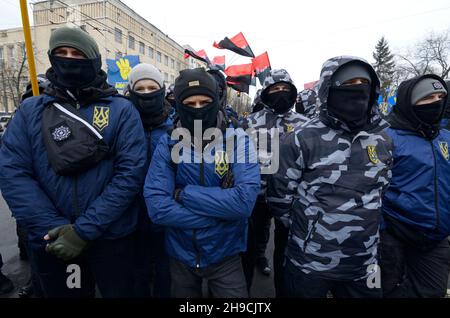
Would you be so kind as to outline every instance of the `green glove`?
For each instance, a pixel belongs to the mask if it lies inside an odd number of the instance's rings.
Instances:
[[[79,237],[79,236],[74,229],[72,224],[68,224],[55,228],[48,232],[49,238],[56,241],[49,243],[46,247],[46,251],[67,262],[76,257],[80,255],[86,247],[88,243]]]

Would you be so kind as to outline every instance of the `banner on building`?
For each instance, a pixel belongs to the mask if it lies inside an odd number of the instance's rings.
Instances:
[[[128,83],[128,78],[131,71],[133,67],[139,64],[140,62],[139,56],[135,55],[127,55],[117,59],[106,59],[107,67],[108,83],[113,86],[122,94],[125,88]]]

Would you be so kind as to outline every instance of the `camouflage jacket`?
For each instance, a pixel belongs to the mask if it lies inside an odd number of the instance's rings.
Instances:
[[[253,134],[255,145],[257,145],[258,154],[258,158],[261,170],[261,190],[259,199],[262,199],[265,194],[267,183],[267,171],[278,170],[278,161],[273,163],[272,159],[274,152],[278,152],[272,141],[279,142],[282,137],[286,134],[294,131],[296,127],[304,123],[308,120],[306,117],[291,110],[279,115],[261,101],[264,107],[261,111],[250,114],[245,120],[243,124],[243,129],[253,128],[258,134]],[[297,90],[288,72],[283,69],[276,69],[271,71],[269,75],[265,78],[262,89],[260,93],[261,97],[265,94],[270,87],[278,83],[286,83],[290,84],[296,96]],[[273,128],[278,129],[279,139],[274,133]],[[267,143],[262,141],[267,140]],[[263,129],[267,130],[265,133]],[[278,153],[276,155],[278,160]]]
[[[302,102],[304,107],[304,115],[308,118],[312,118],[316,116],[318,112],[317,105],[317,95],[315,91],[310,89],[305,89],[299,93],[299,98]]]
[[[277,129],[279,136],[278,141],[288,133],[293,132],[295,128],[305,123],[308,119],[302,115],[291,110],[283,114],[278,114],[274,112],[266,106],[264,109],[258,112],[250,114],[244,121],[243,127],[246,131],[249,128],[254,129],[257,134],[258,141],[254,141],[257,146],[258,156],[258,160],[261,170],[261,189],[259,199],[261,199],[265,194],[267,186],[267,174],[264,173],[263,168],[269,169],[269,168],[273,163],[275,169],[279,166],[272,161],[274,147],[272,142],[273,138],[278,138],[274,134],[273,128]],[[262,146],[263,134],[265,134],[265,140],[267,140],[267,146]],[[262,129],[266,129],[268,131],[263,131]]]
[[[320,116],[311,120],[286,137],[281,147],[280,166],[279,172],[271,177],[267,194],[267,199],[275,216],[290,224],[290,235],[286,253],[289,260],[305,273],[312,273],[325,279],[352,280],[361,279],[370,275],[377,261],[377,251],[381,213],[381,200],[383,192],[387,189],[391,177],[392,157],[392,142],[384,130],[388,125],[377,113],[376,101],[373,103],[371,121],[364,130],[355,134],[350,131],[345,124],[327,114],[326,103],[331,76],[340,66],[356,59],[351,57],[339,57],[327,61],[322,69],[319,96],[321,104]],[[374,88],[379,87],[379,82],[371,66]]]

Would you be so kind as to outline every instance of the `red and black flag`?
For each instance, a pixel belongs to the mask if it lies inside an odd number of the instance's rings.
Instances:
[[[227,86],[228,86],[235,90],[239,92],[244,92],[248,94],[249,94],[249,87],[250,85],[243,83],[237,82],[233,82],[227,81]]]
[[[212,64],[216,66],[223,71],[225,70],[225,56],[217,56],[213,58],[212,63]]]
[[[261,85],[263,85],[265,78],[269,75],[271,70],[271,66],[268,54],[267,52],[266,52],[262,54],[253,59],[252,60],[253,65],[257,76],[259,80]]]
[[[249,63],[250,64],[234,65],[230,66],[225,69],[225,73],[227,76],[227,81],[234,82],[245,83],[249,85],[251,84],[251,81],[254,73],[253,64]]]
[[[252,79],[254,73],[253,64],[249,63],[250,64],[234,65],[230,66],[225,69],[225,73],[227,76],[226,81],[227,79],[227,85],[232,88],[240,92],[244,92],[249,93],[249,86],[251,85]]]
[[[208,57],[205,50],[201,50],[195,53],[187,49],[185,49],[184,59],[185,58],[186,60],[190,56],[196,59],[206,63],[208,66],[211,65],[211,62]]]
[[[213,46],[219,49],[227,49],[236,53],[243,56],[251,57],[255,57],[255,56],[250,47],[242,32],[240,32],[240,33],[230,39],[230,38],[226,37],[218,43],[214,42]]]

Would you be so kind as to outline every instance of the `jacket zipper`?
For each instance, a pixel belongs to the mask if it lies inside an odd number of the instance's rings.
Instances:
[[[321,216],[321,213],[318,213],[317,216],[314,221],[311,227],[311,229],[308,233],[305,239],[303,246],[303,251],[305,252],[308,244],[312,238],[313,234],[315,231],[316,225],[318,222]]]
[[[199,269],[200,267],[201,256],[199,247],[198,246],[197,235],[197,231],[195,228],[193,231],[193,244],[196,254],[196,268]],[[200,164],[200,185],[204,186],[205,182],[204,175],[204,164],[203,157]]]
[[[435,231],[439,231],[438,230],[440,226],[440,222],[439,203],[438,182],[437,177],[437,168],[436,155],[433,143],[434,142],[430,141],[431,146],[433,155],[434,163],[434,198],[435,202],[436,218],[436,226]]]

